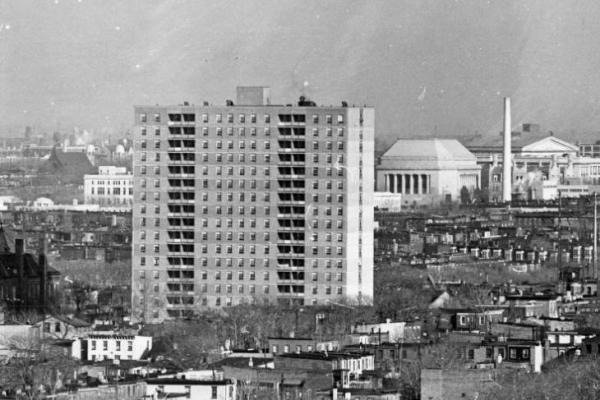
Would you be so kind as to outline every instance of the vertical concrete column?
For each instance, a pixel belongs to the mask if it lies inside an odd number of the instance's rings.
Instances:
[[[504,157],[503,162],[503,191],[502,196],[504,202],[510,202],[512,199],[512,152],[511,142],[512,138],[511,125],[511,107],[510,98],[506,97],[504,100],[504,118],[503,141],[503,153]]]
[[[421,194],[420,181],[420,174],[416,174],[415,177],[415,194]]]
[[[385,179],[385,191],[388,192],[390,191],[390,185],[389,174],[386,174],[384,175]]]
[[[428,187],[428,193],[430,194],[432,193],[431,184],[431,175],[428,175],[428,184],[427,189]]]
[[[413,187],[412,189],[415,194],[418,194],[419,190],[418,189],[418,174],[413,174]]]

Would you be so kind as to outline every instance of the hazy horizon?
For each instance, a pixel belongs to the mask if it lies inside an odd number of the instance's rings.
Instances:
[[[327,1],[235,1],[61,0],[0,0],[0,99],[3,133],[20,134],[27,124],[41,130],[71,131],[74,127],[103,133],[126,131],[133,123],[133,104],[176,104],[181,102],[222,104],[234,96],[236,85],[270,85],[275,103],[294,103],[304,93],[319,104],[368,104],[376,107],[376,128],[379,141],[390,142],[394,137],[425,136],[456,136],[478,133],[487,135],[500,131],[503,96],[513,98],[513,123],[534,122],[553,132],[587,133],[600,131],[600,40],[600,24],[600,3],[589,0],[568,2],[526,1],[396,1],[374,2],[343,0]]]

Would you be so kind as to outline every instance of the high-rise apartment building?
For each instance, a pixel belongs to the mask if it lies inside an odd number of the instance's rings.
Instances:
[[[244,302],[266,302],[303,305],[324,304],[344,298],[369,302],[373,294],[373,203],[374,165],[374,109],[369,107],[321,106],[301,98],[297,105],[271,105],[269,87],[238,87],[236,104],[230,101],[222,105],[135,106],[132,303],[134,320],[155,321],[188,315],[199,310],[234,305]]]

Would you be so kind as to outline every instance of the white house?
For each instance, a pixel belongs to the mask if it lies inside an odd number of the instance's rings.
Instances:
[[[44,339],[74,339],[90,332],[91,330],[91,324],[79,319],[55,315],[48,315],[44,318],[33,325],[40,330],[41,338]]]
[[[50,199],[45,197],[41,197],[34,200],[34,201],[32,205],[34,208],[41,209],[46,209],[50,208],[54,206],[54,202]]]
[[[6,211],[11,205],[20,203],[23,200],[15,196],[8,195],[4,196],[0,196],[0,211]]]
[[[175,377],[163,377],[148,379],[146,381],[146,398],[157,399],[169,398],[174,399],[209,400],[232,400],[236,399],[236,388],[234,383],[228,379],[199,377],[189,378],[185,374]]]
[[[140,360],[144,353],[152,349],[152,337],[145,336],[110,333],[108,334],[91,334],[84,338],[79,338],[74,341],[72,347],[72,357],[89,361],[116,360]]]
[[[409,337],[414,341],[414,333],[412,327],[408,327],[411,333],[407,334],[407,322],[392,322],[391,319],[387,319],[385,323],[365,324],[359,324],[354,327],[353,333],[366,335],[377,334],[387,334],[389,342],[394,343],[404,342]]]

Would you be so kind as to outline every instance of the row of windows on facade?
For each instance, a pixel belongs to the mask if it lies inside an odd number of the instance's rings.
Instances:
[[[333,190],[334,186],[338,190],[344,190],[344,182],[341,180],[336,181],[328,180],[320,183],[319,180],[313,180],[310,186],[313,190],[319,190],[324,188],[326,190]],[[168,193],[169,199],[174,200],[182,199],[185,200],[195,200],[195,192],[179,192],[169,191]],[[238,180],[237,189],[244,190],[251,189],[258,189],[257,180],[254,179],[250,180]],[[234,180],[219,180],[215,180],[215,185],[217,189],[227,188],[228,189],[234,189]],[[261,180],[263,189],[270,190],[272,186],[270,180]],[[147,181],[143,178],[140,182],[141,188],[147,188]],[[153,197],[154,200],[160,200],[160,192],[154,192]],[[202,201],[208,201],[208,192],[203,192],[202,197]],[[160,188],[160,180],[156,179],[153,183],[156,188]],[[141,192],[141,200],[145,201],[147,197],[146,192]],[[202,186],[205,186],[204,182],[206,182],[206,186],[208,186],[208,180],[204,180]],[[300,189],[304,188],[304,182],[302,182],[302,186],[296,189]],[[360,185],[358,190],[362,192],[362,185]]]
[[[231,202],[235,201],[244,202],[248,200],[251,202],[256,202],[258,197],[256,192],[226,192],[225,195],[221,192],[212,193],[212,196],[207,192],[203,192],[200,197],[202,202],[208,202],[212,200],[219,202],[224,201]],[[286,202],[302,202],[306,201],[306,196],[302,193],[278,193],[279,201],[283,203]],[[334,198],[334,194],[320,194],[314,193],[308,198],[316,203],[323,200],[328,203],[332,203]],[[169,212],[194,212],[194,205],[178,205],[181,209],[176,209],[177,203],[173,204],[169,204]],[[260,201],[267,202],[271,202],[271,193],[262,193]],[[343,203],[344,199],[344,194],[337,194],[335,197],[338,203]],[[154,201],[160,200],[160,192],[155,192]],[[140,196],[141,201],[146,201],[146,194],[144,191]],[[339,182],[338,189],[343,188],[343,183]],[[176,199],[169,196],[169,200],[176,201],[181,198]],[[327,188],[331,191],[331,185]]]
[[[253,258],[246,259],[242,258],[237,259],[229,258],[213,258],[215,267],[219,268],[224,266],[230,268],[236,265],[240,268],[248,266],[252,268],[256,268],[257,260]],[[330,270],[334,264],[339,268],[343,268],[343,259],[320,259],[313,258],[311,261],[311,267],[317,269],[320,265]],[[194,279],[194,270],[167,270],[169,279]],[[194,258],[183,258],[183,260],[177,257],[168,257],[167,259],[169,266],[194,266]],[[270,268],[270,259],[262,259],[262,268]],[[200,266],[207,267],[209,263],[207,258],[200,258]],[[161,266],[160,257],[153,257],[153,266]],[[140,257],[140,265],[146,266],[146,257]],[[145,271],[141,270],[142,277],[145,277]]]
[[[168,179],[169,187],[175,188],[180,187],[196,187],[196,179],[179,179],[171,178]],[[325,176],[330,177],[334,176],[333,171],[336,170],[337,177],[344,177],[344,170],[343,165],[339,167],[333,168],[329,167],[325,168]],[[320,173],[324,168],[313,167],[312,170],[312,176],[317,177],[321,176]],[[209,179],[199,180],[202,188],[209,188]],[[249,167],[249,176],[257,176],[257,171],[256,167]],[[147,180],[143,177],[140,181],[140,188],[147,188]],[[154,179],[153,184],[153,188],[161,188],[160,179]],[[223,183],[221,179],[215,179],[216,188],[223,188]],[[239,167],[238,176],[245,176],[246,167]],[[269,176],[271,175],[269,167],[265,167],[263,171],[263,176]],[[234,174],[233,167],[229,167],[227,171],[227,176],[233,176]],[[216,171],[218,176],[222,176],[222,171],[217,167]],[[227,183],[227,188],[233,188],[233,180],[231,183]],[[302,168],[301,175],[305,174],[304,168]],[[160,170],[157,174],[160,174]],[[143,176],[146,173],[142,173]]]
[[[99,187],[95,189],[93,186],[90,191],[90,192],[93,196],[94,194],[101,195],[133,195],[133,188],[123,188],[117,187],[109,188]]]
[[[169,113],[168,118],[169,122],[196,122],[196,113]],[[291,114],[279,114],[279,122],[287,123],[292,121],[300,123],[306,122],[306,116],[303,114],[294,114],[293,119]],[[212,114],[214,123],[223,123],[224,119],[228,123],[235,123],[235,116],[232,112],[224,115],[221,113]],[[238,116],[238,123],[257,123],[258,118],[256,113],[252,113],[248,115],[241,113]],[[210,114],[206,113],[202,113],[199,120],[203,123],[210,123]],[[140,123],[147,123],[149,119],[147,113],[139,113],[139,119]],[[311,119],[313,124],[318,124],[323,115],[313,114]],[[160,113],[153,113],[152,122],[160,123],[162,118]],[[325,114],[325,123],[332,124],[334,119],[333,114]],[[271,114],[263,114],[262,119],[266,124],[271,123]],[[336,120],[339,125],[344,123],[344,114],[337,114]]]
[[[335,229],[332,227],[336,225],[336,229],[343,229],[343,220],[337,220],[335,224],[331,220],[321,220],[320,224],[318,220],[313,220],[310,226],[314,229]],[[188,218],[177,219],[175,218],[169,218],[169,226],[185,226],[194,227],[195,223],[194,219]],[[214,228],[221,228],[223,225],[221,218],[216,218]],[[200,227],[209,228],[208,219],[202,218]],[[255,219],[249,219],[249,228],[256,228],[257,224]],[[265,219],[263,223],[264,228],[270,229],[271,224],[269,219]],[[140,220],[140,226],[147,226],[147,218],[143,216]],[[154,218],[154,227],[160,227],[160,218]],[[230,219],[226,219],[227,227],[230,228],[231,226],[229,223]],[[363,219],[359,219],[360,222]]]
[[[239,304],[257,304],[257,299],[250,293],[250,298],[240,297],[237,298],[227,297],[222,300],[220,297],[216,297],[213,304],[218,307],[224,306],[228,307],[233,306],[235,301]],[[171,317],[186,316],[186,309],[167,309],[167,314]],[[338,288],[333,291],[330,287],[329,290],[325,289],[326,295],[331,295],[335,292],[339,296],[343,295],[343,288]],[[318,300],[314,298],[312,299],[306,299],[306,304],[318,305]],[[209,306],[207,297],[200,298],[200,304],[203,306]],[[159,310],[152,310],[152,318],[156,319],[159,318]],[[266,306],[271,303],[270,298],[263,298],[263,302]],[[157,298],[155,302],[155,307],[160,307],[161,303]],[[140,305],[144,305],[143,297],[140,302]],[[193,305],[193,299],[191,303],[185,303],[188,305]]]
[[[192,153],[178,152],[176,153],[168,152],[169,162],[179,163],[180,161],[192,163],[196,161],[196,153]],[[291,163],[293,155],[293,161],[302,164],[305,160],[297,156],[304,156],[295,152],[294,154],[279,154],[280,163]],[[186,174],[195,173],[192,166],[183,167],[176,164],[174,165],[169,165],[169,173],[182,173]],[[223,153],[215,153],[214,162],[220,163],[223,162]],[[203,163],[209,163],[209,153],[201,153],[201,159]],[[248,156],[251,163],[257,163],[257,155],[253,153]],[[160,162],[161,158],[161,153],[157,151],[154,155],[154,162]],[[338,155],[336,165],[343,165],[344,159],[343,155]],[[140,156],[140,161],[149,161],[146,152],[142,152]],[[264,163],[271,163],[271,154],[264,154]],[[313,154],[312,159],[314,163],[319,163],[320,154]],[[238,162],[246,162],[246,158],[245,154],[239,154],[238,158]],[[227,162],[234,162],[233,153],[227,153]],[[332,164],[333,158],[331,154],[325,155],[327,163]],[[176,170],[176,167],[180,167],[179,172],[170,172]],[[362,161],[361,159],[358,166],[362,169]]]
[[[90,203],[102,205],[133,205],[133,198],[131,197],[114,198],[110,197],[97,196],[85,195],[85,203]]]
[[[133,350],[133,341],[124,341],[117,340],[115,343],[116,347],[116,351],[121,351],[122,348],[125,349],[125,342],[127,342],[127,351],[132,352]],[[102,350],[104,351],[108,351],[108,341],[103,339],[102,344]],[[97,340],[92,340],[91,343],[91,347],[93,351],[98,349],[97,348]],[[123,341],[123,345],[122,344]]]
[[[256,241],[257,237],[257,232],[239,232],[235,236],[233,232],[222,232],[218,231],[211,234],[214,240],[219,241],[223,240],[232,241],[236,237],[237,241],[243,241],[247,239],[250,241]],[[195,240],[195,231],[168,231],[168,240]],[[333,238],[338,242],[343,242],[343,233],[333,234],[328,232],[322,236],[326,242],[332,242]],[[202,240],[206,241],[209,240],[209,232],[201,232],[199,236]],[[263,241],[268,242],[271,238],[270,232],[264,232],[262,235]],[[319,235],[316,231],[311,234],[311,241],[316,242],[319,240]],[[140,241],[146,241],[146,231],[140,231]],[[160,233],[155,231],[153,237],[155,241],[160,240]],[[238,220],[238,228],[245,228],[244,220]],[[319,223],[315,219],[314,223]]]
[[[170,304],[193,304],[193,297],[189,296],[181,297],[167,295],[167,302]],[[194,292],[194,284],[188,284],[186,288],[191,290],[182,290],[179,284],[167,284],[168,293],[173,294],[180,292]],[[230,294],[234,293],[234,285],[222,285],[218,284],[214,286],[212,293],[217,294],[225,293]],[[251,294],[256,294],[255,285],[237,285],[235,292],[241,295],[246,293]],[[208,293],[208,284],[201,284],[199,287],[199,293]],[[332,294],[331,286],[327,286],[322,289],[323,294]],[[314,296],[319,294],[318,286],[313,286],[311,292]],[[269,294],[269,287],[266,285],[263,289],[263,294]],[[341,286],[336,289],[337,294],[343,294]]]
[[[133,183],[132,179],[124,180],[111,180],[105,181],[101,180],[95,181],[97,180],[87,180],[86,178],[86,183],[91,183],[91,185],[95,185],[104,186],[106,185],[111,186],[131,186]]]
[[[241,258],[237,259],[229,258],[213,258],[215,267],[219,268],[223,267],[231,268],[235,265],[240,268],[248,267],[255,268],[258,260],[254,258],[247,259]],[[319,259],[313,258],[310,264],[313,269],[317,269],[320,265],[330,270],[335,264],[339,270],[344,267],[344,259]],[[167,269],[168,279],[194,279],[195,274],[195,270],[179,269]],[[168,257],[169,267],[186,266],[194,266],[194,258],[189,258],[190,262],[186,262],[176,261],[177,257]],[[209,262],[207,258],[202,258],[199,263],[201,267],[208,267]],[[262,268],[270,268],[270,259],[262,259]],[[154,257],[154,266],[160,266],[160,257]],[[144,279],[146,276],[146,270],[140,270],[140,278]],[[153,278],[159,279],[159,271],[153,270]],[[144,267],[145,265],[145,257],[141,257]]]
[[[246,157],[246,153],[239,153],[236,161],[233,153],[227,153],[225,158],[222,153],[215,153],[214,162],[219,163],[225,162],[238,163],[245,163],[247,159],[253,163],[257,163],[257,154],[253,153]],[[168,165],[168,174],[195,174],[195,166]],[[336,166],[341,166],[344,162],[344,154],[336,154],[335,161]],[[328,164],[334,164],[334,159],[333,154],[325,154],[325,162]],[[266,165],[272,161],[271,154],[264,154],[263,158]],[[202,161],[208,163],[209,161],[209,153],[202,153]],[[319,163],[320,154],[313,154],[312,159],[313,163]],[[178,162],[181,158],[181,154],[177,153],[169,153],[169,157],[175,157]],[[209,171],[209,166],[203,166],[201,170],[203,175],[208,175]],[[140,166],[140,174],[147,174],[147,166]],[[155,166],[153,170],[156,175],[159,175],[161,170],[159,166]],[[160,153],[155,153],[155,161],[157,155],[160,162]],[[282,161],[284,163],[291,162],[291,159]],[[223,167],[215,166],[216,170],[217,170]],[[192,161],[195,161],[195,154]],[[245,173],[241,172],[239,173],[243,175]],[[281,156],[286,156],[285,154]],[[362,163],[360,165],[362,168]]]
[[[213,141],[203,140],[201,143],[201,149],[209,149],[209,143],[214,142],[214,149],[219,150],[223,149],[234,150],[234,141],[230,141],[224,142],[220,140]],[[192,149],[195,148],[195,141],[191,140],[188,140],[183,143],[180,141],[172,141],[177,143],[169,143],[169,147],[180,148],[182,144],[185,144],[184,148],[188,148]],[[328,140],[325,144],[325,150],[334,150],[334,143]],[[143,150],[148,149],[148,144],[146,139],[142,139],[140,142],[140,148]],[[238,141],[237,149],[242,150],[246,150],[246,141]],[[253,139],[249,144],[249,150],[257,150],[257,143]],[[271,145],[269,141],[263,141],[263,150],[271,150]],[[312,141],[312,150],[319,150],[320,146],[318,141]],[[344,150],[344,142],[338,140],[336,150]],[[161,141],[157,139],[158,140],[154,140],[154,149],[161,149]]]
[[[171,187],[179,187],[183,186],[188,187],[194,187],[196,179],[193,178],[189,179],[175,177],[172,177],[167,180]],[[282,176],[294,174],[295,175],[305,175],[307,170],[303,167],[278,167],[279,172]],[[234,167],[227,167],[224,175],[222,167],[218,166],[213,169],[217,177],[223,175],[234,176]],[[336,166],[335,168],[329,167],[325,168],[326,176],[330,177],[333,176],[333,169],[337,170],[337,176],[341,178],[344,174],[343,166]],[[313,167],[312,170],[312,174],[314,177],[318,177],[323,168]],[[246,175],[246,167],[239,167],[237,175],[242,176]],[[256,167],[249,167],[249,175],[254,176],[258,175]],[[264,176],[270,176],[270,167],[264,167]],[[160,167],[154,167],[154,171],[156,175],[160,175]],[[203,166],[203,175],[208,175],[208,167],[206,167],[206,173]],[[146,175],[146,169],[141,167],[141,174]],[[146,183],[142,181],[142,186]]]
[[[291,274],[287,271],[280,271],[279,274],[286,276],[279,276],[279,279],[284,280],[294,279],[304,281],[304,271],[293,271]],[[170,291],[193,291],[194,287],[193,284],[168,283],[167,286]],[[216,271],[214,274],[214,280],[221,280],[223,276],[225,280],[232,281],[235,274],[233,271]],[[339,272],[337,273],[327,272],[323,274],[325,282],[331,282],[334,277],[336,281],[343,282],[343,273]],[[251,281],[255,280],[256,276],[254,271],[247,273],[243,271],[237,271],[237,281],[244,281],[245,276]],[[315,272],[311,272],[311,281],[315,282],[319,282],[319,273]],[[201,271],[200,274],[202,280],[208,280],[209,271]],[[153,273],[153,278],[158,279],[160,278],[160,271],[155,270]],[[269,272],[264,272],[264,280],[269,281]],[[140,279],[145,279],[145,274],[140,273]],[[141,288],[144,284],[139,284]],[[293,276],[295,274],[298,276]]]
[[[167,296],[167,302],[170,304],[194,304],[194,296]],[[332,286],[326,286],[321,288],[321,294],[330,295],[334,294],[341,295],[343,294],[343,286],[337,286],[332,288]],[[233,285],[222,285],[218,284],[213,287],[214,291],[211,293],[218,294],[224,293],[229,294],[234,294]],[[251,295],[256,294],[256,290],[255,285],[248,285],[247,289],[245,285],[237,285],[237,293],[242,294],[247,293]],[[144,304],[144,300],[145,286],[140,285],[140,304]],[[207,293],[209,292],[207,284],[201,284],[199,287],[199,293]],[[312,286],[310,289],[310,293],[314,295],[319,295],[319,286]],[[262,293],[266,295],[270,294],[270,286],[263,286]],[[153,293],[160,293],[159,284],[154,284],[153,289]],[[159,299],[155,298],[154,301],[154,306],[159,308],[161,303]],[[299,286],[303,288],[293,293],[304,293],[304,286]],[[283,292],[287,294],[292,292]]]
[[[248,197],[250,202],[257,202],[256,194],[252,193],[248,196],[243,192],[234,197],[234,193],[229,193],[224,197],[220,192],[215,194],[214,199],[218,202],[226,201],[227,202],[245,202]],[[170,214],[181,213],[195,213],[195,206],[191,204],[168,204],[168,211]],[[333,203],[333,197],[331,194],[323,195],[313,194],[311,197],[313,202],[318,203],[320,198],[324,198],[326,203]],[[269,193],[262,194],[262,201],[270,203],[271,197]],[[344,197],[342,194],[336,196],[337,203],[343,203]],[[146,214],[146,205],[142,204],[140,207],[140,214]],[[155,214],[160,214],[160,205],[155,205],[154,210]],[[221,206],[217,206],[217,214],[221,214]],[[206,198],[202,195],[202,201],[209,201],[207,193]],[[239,209],[239,213],[244,214],[245,211]],[[101,195],[105,193],[97,193]],[[144,201],[143,197],[141,200]]]
[[[192,253],[196,250],[194,244],[168,244],[167,248],[170,253]],[[213,254],[234,254],[234,245],[225,245],[215,244]],[[237,245],[237,250],[235,254],[256,254],[256,245]],[[324,246],[322,252],[325,256],[329,256],[333,254],[332,246]],[[202,254],[208,254],[209,246],[205,244],[201,244],[199,247]],[[335,247],[335,254],[338,256],[343,256],[343,247]],[[319,255],[319,247],[311,247],[311,253],[316,256]],[[270,255],[270,248],[268,245],[263,247],[263,255]],[[146,254],[146,244],[141,244],[139,249],[141,254]],[[154,253],[160,253],[160,245],[154,245],[153,247]],[[294,251],[294,253],[300,254],[304,253],[304,246],[293,246],[296,247],[301,247],[303,251]],[[279,253],[288,253],[291,251],[282,251]],[[145,259],[143,264],[140,265],[145,265]],[[155,262],[159,262],[156,259]]]
[[[311,207],[311,212],[306,213],[302,209],[300,213],[292,211],[292,207],[287,207],[288,210],[282,210],[286,207],[280,207],[280,213],[289,214],[297,214],[319,216],[319,207]],[[194,220],[188,222],[189,218],[168,218],[169,226],[194,226]],[[214,206],[214,215],[221,215],[225,214],[230,215],[234,214],[234,206]],[[246,206],[237,206],[237,215],[246,215],[247,210],[249,215],[257,215],[257,208],[254,206],[244,207]],[[325,216],[333,216],[333,207],[321,208]],[[203,206],[200,208],[202,215],[209,215],[209,206]],[[264,215],[271,215],[271,207],[268,206],[263,208]],[[343,216],[343,208],[338,206],[336,216]],[[146,214],[146,205],[140,205],[140,214]],[[154,214],[160,214],[160,206],[158,205],[154,207]],[[305,207],[298,207],[303,209]]]
[[[232,127],[227,127],[224,132],[223,127],[218,127],[210,129],[207,127],[202,127],[200,132],[201,132],[203,136],[210,136],[211,131],[216,137],[222,137],[225,131],[227,136],[234,136],[236,132],[239,137],[246,137],[246,133],[248,132],[245,127],[240,127],[236,130]],[[169,127],[168,134],[174,136],[183,135],[186,137],[191,137],[196,135],[196,131],[195,127]],[[288,128],[281,128],[278,132],[283,137],[292,135],[292,133],[296,136],[305,136],[306,133],[304,128],[295,129],[292,131]],[[154,136],[160,136],[162,131],[160,127],[155,127],[151,128],[144,126],[140,127],[140,136],[147,136],[149,129],[154,131]],[[312,128],[311,132],[313,137],[318,137],[322,131],[318,128]],[[265,127],[263,131],[263,136],[271,136],[271,127]],[[326,137],[333,137],[333,128],[326,128],[325,133]],[[338,137],[344,137],[344,128],[337,128],[336,133]],[[257,128],[249,128],[249,136],[257,136]]]

